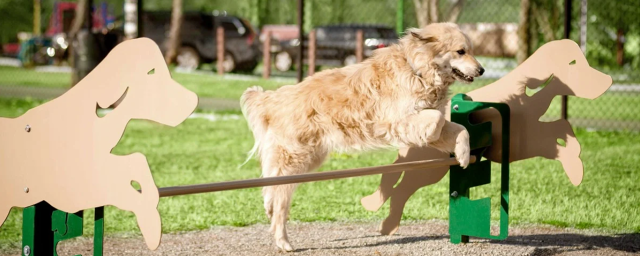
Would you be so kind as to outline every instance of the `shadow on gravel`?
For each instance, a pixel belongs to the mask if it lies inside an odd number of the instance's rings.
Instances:
[[[627,234],[618,234],[610,236],[597,235],[593,236],[577,234],[547,234],[527,235],[509,236],[505,241],[487,241],[490,243],[509,245],[514,245],[548,247],[558,246],[561,247],[579,247],[579,250],[591,250],[599,248],[608,248],[619,251],[630,252],[640,252],[640,233],[631,233]],[[538,248],[540,253],[535,255],[552,255],[565,252],[568,250],[549,248]]]

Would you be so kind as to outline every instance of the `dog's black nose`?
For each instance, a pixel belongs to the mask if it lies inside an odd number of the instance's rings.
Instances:
[[[479,74],[482,75],[483,75],[483,74],[485,71],[486,70],[482,67],[481,66],[478,70]]]

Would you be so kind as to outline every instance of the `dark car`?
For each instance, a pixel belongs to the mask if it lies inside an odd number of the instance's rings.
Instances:
[[[239,17],[228,15],[215,15],[204,12],[188,11],[183,13],[183,22],[181,28],[181,44],[176,61],[179,67],[195,69],[202,63],[209,63],[217,60],[217,54],[216,27],[223,26],[225,33],[225,55],[223,64],[225,72],[238,71],[251,71],[256,67],[261,56],[260,46],[257,34],[248,21]],[[166,51],[171,20],[171,11],[145,11],[143,15],[143,36],[153,39],[160,47],[163,53]]]
[[[356,63],[357,59],[355,54],[356,44],[356,34],[358,30],[363,30],[363,35],[364,45],[363,52],[364,58],[371,56],[373,50],[384,47],[397,42],[398,36],[394,29],[390,27],[382,25],[366,25],[351,24],[347,25],[332,25],[316,27],[316,64],[319,66],[323,65],[330,66],[344,66]],[[297,57],[299,42],[297,38],[279,43],[280,48],[273,51],[275,55],[274,60],[276,69],[283,71],[291,70],[294,61]],[[307,63],[307,50],[308,40],[304,41],[305,50],[303,54],[304,62]],[[308,39],[308,34],[304,36]]]

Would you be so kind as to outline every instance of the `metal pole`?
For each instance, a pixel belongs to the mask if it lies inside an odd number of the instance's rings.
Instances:
[[[92,34],[93,24],[93,0],[87,0],[86,5],[86,12],[84,25],[86,25],[84,27],[88,29],[89,33]]]
[[[303,65],[304,43],[303,19],[304,11],[304,0],[298,0],[298,25],[299,33],[298,42],[299,40],[297,59],[297,82],[301,82],[303,78]]]
[[[402,35],[402,34],[404,31],[404,0],[398,0],[397,4],[396,23],[396,30],[398,35]]]
[[[437,159],[426,160],[387,165],[326,172],[312,173],[272,177],[233,181],[193,185],[159,188],[160,197],[176,196],[219,191],[249,188],[298,183],[345,178],[378,174],[418,170],[423,170],[427,168],[431,168],[455,165],[459,165],[458,161],[454,158]],[[469,163],[474,163],[476,160],[476,156],[471,156]]]
[[[143,5],[143,0],[137,0],[137,37],[143,37],[144,35],[143,31],[144,26],[143,17],[144,12]]]
[[[572,0],[565,0],[565,6],[564,4],[565,10],[564,31],[564,38],[569,40],[570,36],[571,29],[572,5]],[[562,96],[561,109],[561,118],[567,120],[568,118],[568,96],[564,95]]]

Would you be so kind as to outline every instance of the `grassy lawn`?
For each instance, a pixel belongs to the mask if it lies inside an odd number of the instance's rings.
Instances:
[[[640,139],[637,133],[610,132],[592,132],[576,130],[581,143],[585,172],[583,183],[577,187],[571,185],[559,162],[537,158],[513,163],[511,175],[511,224],[531,223],[583,228],[596,228],[616,232],[640,232]],[[252,178],[260,177],[259,165],[254,160],[239,168],[253,142],[244,118],[213,122],[202,119],[189,119],[175,129],[144,121],[132,121],[114,152],[119,155],[140,152],[147,156],[155,181],[159,187]],[[160,199],[159,209],[163,220],[163,232],[206,229],[215,225],[241,226],[267,222],[262,205],[260,188],[213,193]],[[389,211],[388,202],[379,212],[368,212],[359,203],[360,198],[373,192],[378,185],[379,175],[302,184],[298,189],[294,198],[291,216],[291,222],[368,220],[381,221]],[[448,176],[439,183],[419,190],[407,204],[403,220],[448,219]],[[395,151],[378,151],[369,153],[332,155],[330,160],[322,166],[321,171],[387,164],[395,159]],[[134,216],[109,205],[106,210],[106,234],[139,233]],[[0,229],[0,248],[17,248],[21,234],[21,209],[13,209],[8,219]],[[42,102],[32,100],[0,99],[0,116],[15,117]],[[498,168],[494,166],[493,184],[472,191],[474,197],[491,196],[494,205],[493,220],[498,220]],[[86,223],[85,233],[92,234],[92,225]]]
[[[172,72],[172,77],[178,82],[187,88],[195,92],[201,97],[207,97],[229,99],[238,99],[244,90],[248,87],[255,85],[259,85],[266,89],[274,89],[286,83],[270,80],[259,79],[253,80],[228,79],[217,75],[188,74]],[[34,86],[45,87],[68,88],[71,82],[71,74],[65,73],[35,72],[37,71],[13,67],[0,66],[0,86]]]

